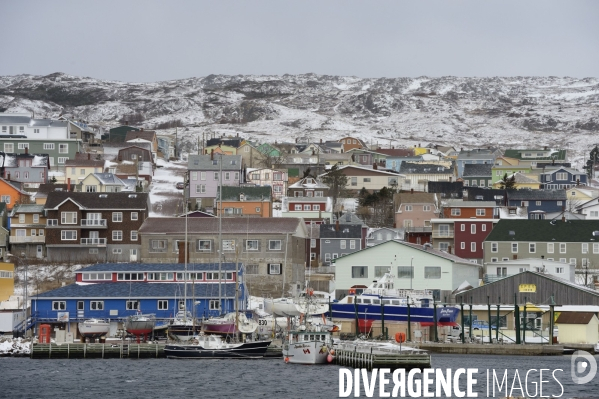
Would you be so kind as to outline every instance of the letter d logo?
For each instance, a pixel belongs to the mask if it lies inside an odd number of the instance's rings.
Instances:
[[[585,384],[593,380],[597,372],[597,363],[594,357],[588,352],[579,350],[574,353],[571,358],[571,376],[574,383],[579,384]],[[588,371],[588,374],[584,375],[584,374]]]

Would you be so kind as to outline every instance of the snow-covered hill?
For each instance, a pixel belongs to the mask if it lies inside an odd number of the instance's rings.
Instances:
[[[274,76],[230,76],[218,75],[152,83],[122,83],[55,73],[47,76],[20,75],[0,77],[0,108],[9,112],[34,111],[36,116],[57,117],[60,113],[104,127],[118,126],[119,120],[143,119],[140,125],[146,128],[180,124],[179,132],[188,137],[189,149],[193,149],[197,135],[238,133],[243,137],[256,139],[260,141],[291,140],[299,136],[307,136],[313,139],[335,139],[351,133],[367,141],[395,145],[411,145],[428,142],[446,143],[465,147],[495,145],[504,146],[547,146],[569,148],[574,157],[586,155],[590,146],[599,142],[599,78],[584,79],[551,77],[473,78],[442,77],[394,78],[367,79],[309,74]]]

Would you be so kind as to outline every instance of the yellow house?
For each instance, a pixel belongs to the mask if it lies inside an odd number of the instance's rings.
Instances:
[[[206,154],[210,154],[214,149],[214,153],[221,153],[225,155],[238,155],[237,152],[237,148],[235,147],[223,144],[219,144],[221,145],[216,145],[208,146],[204,148],[204,153]]]
[[[0,301],[4,301],[8,300],[10,296],[14,295],[14,264],[12,263],[0,262]]]
[[[558,337],[560,344],[568,343],[573,344],[596,344],[599,340],[599,321],[593,312],[561,312],[556,321],[558,328]]]
[[[515,181],[514,189],[533,189],[535,190],[540,188],[540,182],[534,178],[539,176],[528,176],[524,174],[520,173],[515,173],[507,177],[510,178],[514,175]],[[493,188],[500,188],[503,181],[503,179],[500,180],[493,183]]]
[[[429,148],[421,147],[416,147],[416,145],[413,149],[414,155],[415,156],[426,154],[430,152],[430,150]]]
[[[573,187],[566,190],[567,200],[570,205],[569,209],[572,209],[589,201],[595,199],[599,197],[599,189],[593,187],[587,186],[581,186],[579,187]]]
[[[74,159],[72,160],[67,160],[65,163],[65,182],[70,181],[74,185],[78,184],[90,174],[93,173],[100,173],[104,171],[104,166],[105,162],[103,160],[87,159]]]

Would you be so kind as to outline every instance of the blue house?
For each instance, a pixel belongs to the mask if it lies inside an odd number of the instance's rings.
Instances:
[[[565,190],[539,190],[521,189],[521,190],[507,191],[508,206],[519,207],[527,207],[529,219],[545,219],[546,213],[560,212],[565,209],[567,198]]]
[[[586,173],[582,172],[563,166],[556,169],[549,170],[540,174],[541,187],[547,189],[568,189],[576,186],[587,185],[587,177]]]
[[[67,323],[70,331],[77,331],[77,323],[85,319],[94,318],[108,319],[111,323],[110,336],[114,336],[121,327],[122,320],[140,310],[145,314],[156,314],[157,324],[170,321],[179,310],[185,309],[199,319],[235,311],[236,276],[243,276],[243,265],[227,262],[220,265],[221,274],[219,279],[219,263],[201,264],[188,264],[186,276],[183,264],[98,264],[76,271],[76,283],[37,295],[31,298],[32,319],[36,323],[58,324]],[[238,284],[238,309],[244,309],[245,289],[243,282]]]

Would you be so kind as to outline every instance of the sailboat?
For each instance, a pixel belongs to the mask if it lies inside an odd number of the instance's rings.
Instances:
[[[151,334],[155,326],[156,322],[155,314],[143,314],[139,309],[135,314],[128,317],[125,321],[125,329],[128,333],[137,336],[137,341],[139,344],[140,337],[144,336],[144,342],[148,340],[148,335]]]
[[[188,275],[187,271],[188,259],[188,226],[187,191],[186,192],[184,201],[185,213],[185,232],[184,255],[184,295],[183,306],[177,313],[168,328],[168,334],[171,339],[182,341],[187,341],[191,340],[200,328],[196,323],[192,314],[187,309],[187,281]],[[186,191],[189,190],[189,172],[187,172],[186,179]]]

